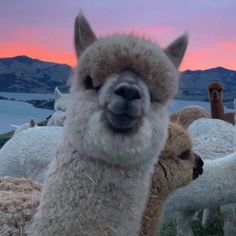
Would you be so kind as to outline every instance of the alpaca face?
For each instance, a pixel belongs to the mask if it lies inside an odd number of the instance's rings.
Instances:
[[[221,83],[217,82],[213,82],[209,84],[208,89],[209,97],[210,101],[217,102],[222,102],[223,98],[223,85]]]
[[[58,88],[55,88],[55,93],[54,91],[55,97],[54,108],[55,112],[59,111],[60,112],[64,112],[66,111],[70,101],[69,102],[70,98],[70,95],[61,93]]]
[[[178,125],[170,122],[169,127],[169,135],[165,147],[160,156],[160,160],[159,161],[162,166],[164,166],[167,173],[166,175],[168,180],[168,185],[172,190],[186,185],[203,173],[203,162],[201,158],[197,155],[193,153],[191,140],[186,130]]]
[[[72,103],[68,112],[68,119],[66,123],[66,128],[70,134],[68,138],[76,151],[83,152],[88,156],[95,159],[100,159],[109,163],[119,165],[138,164],[154,157],[158,155],[164,145],[167,134],[167,125],[168,120],[166,104],[177,93],[178,75],[176,68],[180,63],[184,54],[187,44],[187,40],[186,36],[182,36],[164,50],[160,49],[157,45],[147,40],[131,35],[118,35],[110,36],[105,38],[97,39],[88,22],[81,14],[76,18],[75,27],[75,46],[79,61],[77,77],[74,81],[71,89]]]

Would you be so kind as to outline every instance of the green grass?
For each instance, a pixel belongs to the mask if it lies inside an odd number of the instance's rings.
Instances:
[[[223,225],[224,221],[223,216],[220,212],[213,220],[210,224],[205,227],[203,227],[199,219],[193,221],[191,226],[194,234],[194,236],[223,236]],[[159,236],[176,236],[176,222],[175,220],[171,220],[170,222],[161,227],[160,232],[156,235]]]
[[[14,133],[14,131],[10,131],[12,132],[3,133],[5,134],[0,134],[0,148],[11,138]]]

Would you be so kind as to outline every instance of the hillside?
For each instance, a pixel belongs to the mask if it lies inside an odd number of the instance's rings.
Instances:
[[[229,70],[222,67],[216,67],[218,68],[214,68],[206,70],[194,70],[196,71],[188,70],[183,72],[180,79],[180,86],[179,93],[177,97],[181,99],[202,100],[208,101],[208,95],[207,90],[208,84],[212,81],[216,80],[221,82],[224,86],[225,89],[224,94],[224,98],[225,102],[230,102],[232,103],[234,98],[236,98],[236,71],[232,70]]]
[[[18,57],[6,58],[0,58],[0,91],[11,92],[41,93],[53,93],[55,86],[59,87],[59,89],[65,92],[68,91],[67,81],[72,71],[70,66],[65,64],[60,64],[52,62],[45,62],[25,56],[16,56]],[[217,80],[223,83],[225,87],[225,97],[224,95],[225,103],[232,108],[233,99],[236,98],[236,71],[227,69],[222,67],[217,67],[206,70],[189,70],[183,71],[180,80],[180,86],[179,93],[176,98],[186,100],[195,100],[208,101],[207,86],[212,81]]]
[[[71,67],[65,64],[61,64],[50,62],[46,62],[35,59],[25,56],[16,56],[18,57],[6,58],[0,58],[0,91],[11,92],[41,93],[52,93],[57,85],[61,91],[68,91],[68,87],[66,82],[71,72]]]

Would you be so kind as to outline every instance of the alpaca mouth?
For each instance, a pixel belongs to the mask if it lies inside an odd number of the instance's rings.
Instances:
[[[139,118],[128,116],[130,115],[119,115],[115,114],[110,111],[105,112],[108,123],[113,130],[122,132],[127,131],[134,129],[137,125],[139,121]]]

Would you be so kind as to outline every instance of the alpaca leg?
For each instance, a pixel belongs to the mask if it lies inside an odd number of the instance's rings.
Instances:
[[[236,205],[235,203],[233,204],[225,205],[221,207],[221,212],[223,213],[224,217],[224,235],[227,236],[231,236],[236,235]]]
[[[177,236],[184,236],[189,235],[187,236],[192,236],[194,235],[192,229],[191,225],[193,217],[194,217],[195,211],[184,211],[186,212],[181,212],[177,215],[176,219],[177,227],[176,225]]]
[[[208,208],[203,210],[202,221],[202,225],[205,226],[211,223],[217,214],[218,214],[220,210],[217,206],[217,208],[210,208],[210,209]]]

